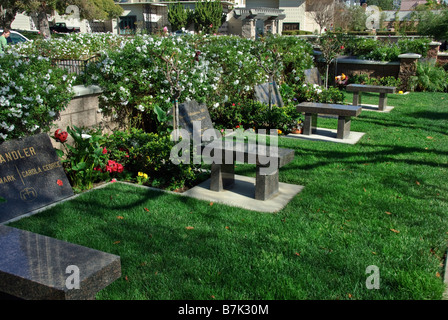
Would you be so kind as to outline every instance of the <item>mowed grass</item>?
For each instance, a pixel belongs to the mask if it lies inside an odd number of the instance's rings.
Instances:
[[[17,227],[121,256],[122,277],[100,292],[97,299],[343,299],[442,299],[444,262],[448,236],[448,100],[445,93],[411,93],[407,95],[389,95],[388,104],[396,108],[390,113],[364,112],[352,121],[352,130],[367,133],[356,145],[352,145],[284,138],[279,139],[280,146],[295,149],[295,160],[280,170],[280,181],[306,186],[284,209],[276,213],[261,213],[193,199],[174,194],[118,183],[86,193],[46,211],[10,224]],[[366,271],[369,266],[378,266],[380,289],[368,289],[365,282],[372,273]],[[237,165],[237,174],[255,176],[254,165]],[[318,127],[337,128],[336,119],[318,118]],[[376,104],[379,96],[363,94],[363,103]],[[347,94],[346,102],[350,102],[352,96]]]

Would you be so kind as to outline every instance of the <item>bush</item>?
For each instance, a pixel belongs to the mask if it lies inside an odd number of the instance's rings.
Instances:
[[[329,103],[342,104],[345,97],[344,92],[334,87],[329,87],[327,90],[323,87],[316,84],[311,84],[306,83],[295,87],[296,97],[298,103],[306,101],[315,102]]]
[[[405,53],[416,53],[425,57],[431,40],[429,38],[409,39],[404,38],[399,40],[396,44],[388,41],[380,41],[369,38],[360,38],[346,37],[345,54],[356,56],[361,59],[381,61],[398,61],[398,55]]]
[[[378,78],[372,77],[372,78],[365,74],[361,74],[359,75],[353,75],[349,77],[349,83],[363,84],[372,85],[388,86],[399,87],[401,84],[401,79],[393,77],[394,76],[389,76]]]
[[[268,105],[262,103],[251,99],[239,100],[236,99],[231,102],[227,102],[215,108],[210,109],[210,114],[215,128],[220,129],[222,133],[227,129],[252,129],[256,130],[263,129],[278,129],[285,133],[290,131],[297,123],[301,116],[296,110],[294,105],[288,104],[284,107],[273,106],[270,110]]]
[[[57,152],[63,164],[64,169],[73,189],[80,191],[91,189],[94,183],[110,179],[112,177],[117,177],[123,174],[124,166],[111,157],[111,153],[105,147],[106,143],[106,139],[102,134],[101,130],[91,130],[87,131],[74,126],[72,127],[67,127],[67,134],[73,138],[73,144],[68,144],[65,139],[61,141],[57,133],[52,137],[62,143],[63,149]]]
[[[411,77],[409,82],[410,90],[415,91],[444,92],[448,92],[448,73],[442,68],[436,65],[432,62],[417,62],[416,76]]]
[[[128,132],[117,131],[108,137],[106,145],[112,154],[117,154],[116,159],[125,166],[126,170],[134,180],[142,180],[140,172],[148,177],[144,180],[144,184],[155,187],[164,188],[171,190],[192,186],[196,184],[198,180],[205,176],[198,171],[200,164],[186,163],[174,164],[170,159],[170,154],[172,149],[176,143],[172,141],[169,134],[165,133],[160,134],[154,133],[147,133],[140,129],[133,128]]]
[[[52,66],[48,58],[43,58],[39,56],[31,56],[28,58],[21,57],[15,53],[0,55],[0,68],[2,71],[0,75],[0,142],[25,136],[49,131],[53,122],[58,117],[60,112],[65,109],[73,96],[71,88],[74,78],[65,71],[56,67]]]
[[[283,32],[282,30],[282,35],[309,35],[313,34],[312,32],[303,30],[284,30]]]

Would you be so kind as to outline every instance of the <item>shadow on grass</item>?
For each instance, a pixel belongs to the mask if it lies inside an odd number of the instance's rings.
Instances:
[[[444,112],[424,111],[416,111],[418,112],[405,113],[405,115],[419,119],[438,120],[448,120],[448,112]]]
[[[448,124],[444,125],[443,124],[439,125],[438,124],[428,125],[423,119],[419,122],[407,121],[401,118],[400,119],[382,118],[377,117],[368,115],[365,113],[358,118],[364,122],[379,126],[409,129],[409,128],[425,130],[430,130],[442,134],[446,134],[448,130]],[[435,117],[435,113],[428,112],[430,113],[425,117],[421,117],[430,120],[443,120],[439,118],[431,119],[431,117]],[[414,113],[416,119],[421,119],[418,115],[421,112]],[[445,115],[448,116],[448,114]]]

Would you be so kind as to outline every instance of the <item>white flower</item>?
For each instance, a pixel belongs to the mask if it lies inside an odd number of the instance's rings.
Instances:
[[[81,138],[84,139],[90,139],[91,137],[91,135],[85,134],[83,134],[85,133],[81,134]]]
[[[142,105],[140,105],[136,108],[142,112],[145,110],[144,106]]]

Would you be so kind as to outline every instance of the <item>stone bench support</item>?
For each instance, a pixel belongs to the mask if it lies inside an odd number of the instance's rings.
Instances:
[[[245,146],[244,151],[238,150],[234,147],[230,148],[219,140],[207,146],[208,148],[213,147],[215,153],[222,153],[222,159],[225,159],[226,154],[232,153],[233,157],[231,163],[211,163],[211,175],[210,190],[218,192],[231,189],[234,185],[234,169],[236,160],[242,160],[246,163],[256,164],[255,199],[264,201],[275,197],[279,192],[279,168],[291,162],[294,158],[294,149],[276,148],[275,155],[267,154],[262,152],[250,151],[247,143]],[[267,153],[271,149],[268,146]],[[250,159],[256,159],[253,163]],[[260,157],[264,158],[260,161]]]
[[[379,86],[369,85],[354,84],[350,84],[345,87],[348,92],[353,92],[353,106],[361,105],[361,96],[362,92],[371,92],[380,94],[379,99],[379,110],[384,111],[387,105],[387,93],[395,93],[396,87]]]
[[[357,117],[361,112],[362,108],[358,105],[345,105],[331,104],[308,102],[304,102],[296,106],[297,112],[305,112],[305,119],[303,129],[303,134],[307,135],[311,135],[312,133],[316,133],[317,123],[317,114],[323,114],[338,115],[338,120],[337,139],[345,139],[350,135],[351,117]]]

